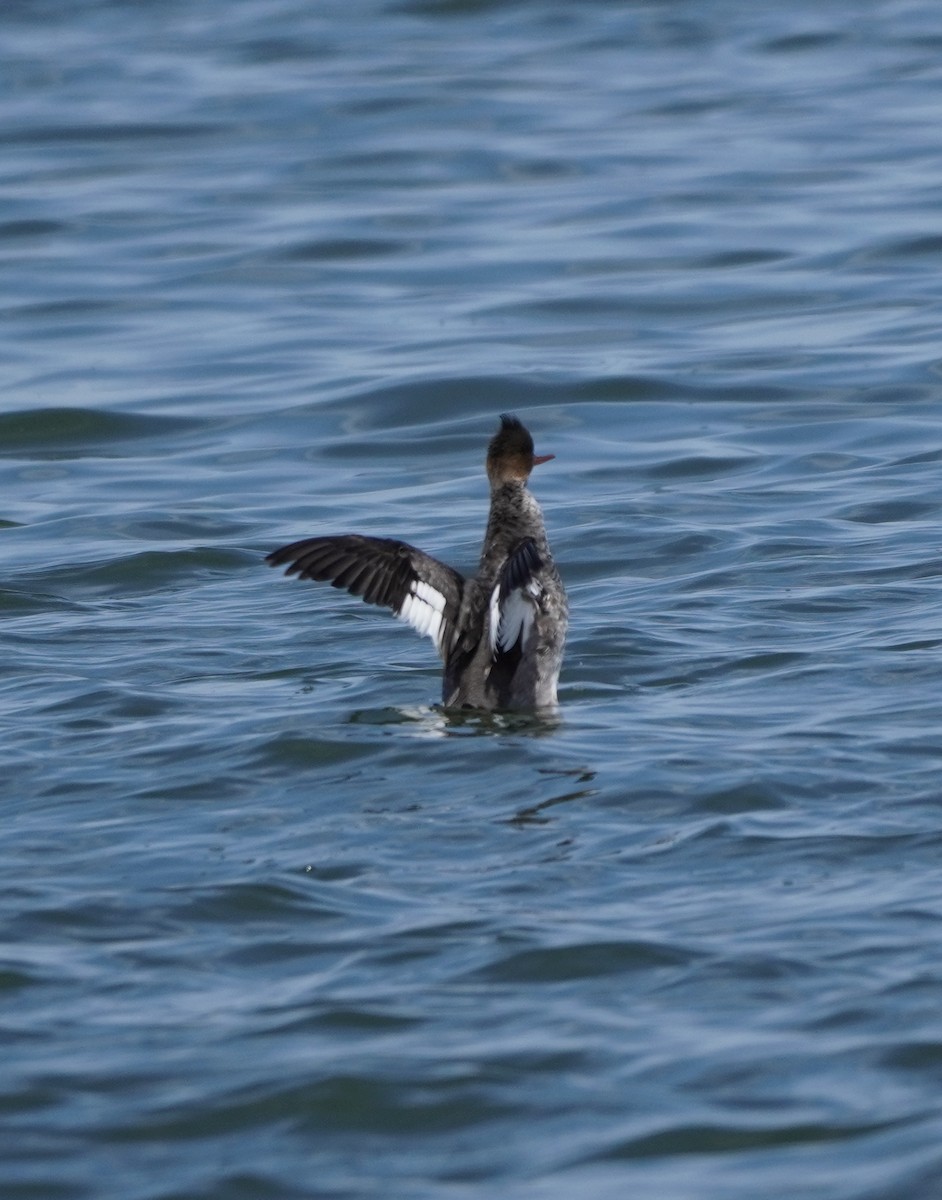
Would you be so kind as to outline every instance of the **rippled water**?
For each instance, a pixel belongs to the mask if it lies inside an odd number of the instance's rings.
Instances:
[[[283,1200],[301,1197],[908,1200],[942,1195],[941,509],[942,442],[939,99],[942,10],[923,1],[761,6],[715,0],[611,4],[456,0],[129,4],[19,0],[0,12],[2,341],[0,428],[2,700],[0,1191],[12,1200]],[[573,607],[558,722],[442,714],[433,651],[389,618],[329,589],[284,581],[263,566],[263,553],[295,536],[344,529],[401,536],[463,568],[474,563],[487,507],[482,452],[500,411],[517,411],[556,460],[533,477]]]

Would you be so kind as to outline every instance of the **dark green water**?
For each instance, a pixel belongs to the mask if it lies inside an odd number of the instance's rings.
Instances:
[[[0,16],[2,344],[0,416],[0,812],[0,1192],[11,1200],[290,1200],[304,1198],[579,1200],[912,1200],[942,1196],[942,809],[942,631],[939,64],[942,12],[927,3],[638,3],[65,4],[9,4]],[[429,643],[332,589],[285,581],[262,565],[267,550],[301,535],[352,530],[403,537],[463,569],[474,563],[487,509],[482,453],[500,411],[517,411],[555,460],[533,478],[573,608],[558,722],[451,716],[438,710],[439,672]]]

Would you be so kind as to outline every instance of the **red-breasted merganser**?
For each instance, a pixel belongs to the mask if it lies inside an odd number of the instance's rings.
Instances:
[[[534,454],[533,438],[517,417],[502,415],[500,427],[489,443],[486,465],[490,486],[490,513],[476,576],[469,578],[402,540],[351,535],[306,538],[272,552],[265,560],[272,566],[287,564],[286,575],[329,582],[372,604],[385,606],[435,643],[444,664],[443,705],[488,710],[529,710],[555,707],[568,615],[566,595],[548,545],[541,509],[526,486],[533,467],[555,456]]]

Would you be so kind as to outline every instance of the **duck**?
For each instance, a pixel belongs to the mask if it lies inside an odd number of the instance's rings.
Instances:
[[[268,553],[265,561],[272,567],[286,566],[284,575],[329,583],[372,605],[385,607],[420,634],[431,639],[443,663],[442,704],[445,709],[475,709],[488,712],[556,710],[558,682],[568,622],[568,606],[564,586],[550,550],[542,512],[528,485],[533,468],[554,459],[554,454],[535,454],[532,435],[516,416],[504,413],[486,451],[486,470],[490,488],[489,514],[476,573],[467,576],[402,539],[348,534],[307,537]]]

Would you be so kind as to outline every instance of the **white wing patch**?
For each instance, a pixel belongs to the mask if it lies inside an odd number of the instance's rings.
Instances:
[[[444,629],[444,612],[446,605],[446,598],[438,589],[420,579],[414,579],[410,585],[410,590],[396,616],[409,624],[421,635],[430,637],[440,651]]]
[[[503,603],[500,598],[500,584],[495,585],[491,595],[489,610],[489,635],[492,654],[510,650],[521,638],[525,644],[534,623],[537,602],[542,592],[540,584],[532,579],[523,587],[515,588],[504,596]]]

